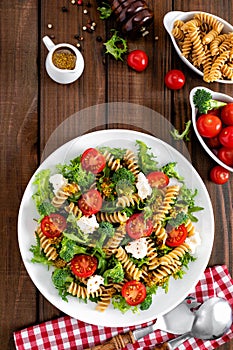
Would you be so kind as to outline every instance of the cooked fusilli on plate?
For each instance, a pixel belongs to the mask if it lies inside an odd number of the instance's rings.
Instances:
[[[135,146],[137,150],[106,147],[88,148],[67,164],[58,164],[54,173],[49,169],[43,169],[35,175],[35,190],[32,196],[40,216],[35,234],[38,245],[32,245],[30,250],[33,254],[32,261],[52,265],[51,279],[63,300],[68,300],[69,295],[85,301],[90,300],[96,302],[96,310],[105,311],[111,303],[123,312],[129,310],[146,310],[152,305],[152,296],[161,287],[167,290],[170,278],[180,279],[194,260],[194,242],[201,244],[198,233],[195,229],[196,218],[192,212],[203,209],[195,204],[196,191],[186,187],[184,180],[177,172],[175,161],[159,166],[156,157],[145,143],[137,140]]]

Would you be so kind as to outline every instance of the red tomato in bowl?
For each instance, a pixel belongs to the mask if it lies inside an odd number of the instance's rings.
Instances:
[[[103,200],[101,196],[100,192],[94,189],[92,189],[85,193],[84,193],[78,201],[78,205],[82,212],[85,216],[89,216],[93,214],[95,214],[101,209]]]
[[[208,110],[207,113],[208,114],[216,115],[217,116],[221,118],[221,108],[217,108],[217,109]]]
[[[169,71],[168,71],[165,76],[165,85],[170,89],[174,90],[178,90],[182,88],[184,86],[185,82],[185,77],[182,71],[174,69]]]
[[[99,151],[94,148],[90,148],[86,150],[85,150],[82,155],[81,158],[81,164],[83,169],[87,171],[91,172],[94,174],[96,174],[102,171],[104,168],[106,164],[106,162],[105,158]]]
[[[215,137],[216,136],[220,133],[222,127],[222,123],[220,118],[217,116],[210,114],[203,114],[199,116],[196,122],[197,129],[199,133],[202,137],[211,138]]]
[[[221,147],[218,151],[217,155],[220,160],[227,165],[233,167],[233,148]]]
[[[135,280],[132,280],[125,283],[122,288],[121,293],[128,305],[135,306],[143,302],[146,297],[146,288],[144,284],[140,282]]]
[[[147,68],[148,64],[148,55],[142,50],[141,50],[137,49],[139,50],[134,50],[129,53],[127,57],[127,65],[136,71],[141,72],[145,70]]]
[[[206,137],[205,142],[209,148],[214,149],[216,149],[222,146],[219,140],[218,136],[216,136],[211,138],[207,138]]]
[[[141,237],[150,236],[153,230],[153,225],[151,221],[149,220],[145,220],[144,217],[143,213],[135,213],[127,220],[126,225],[126,231],[129,236],[134,239],[138,239]]]
[[[223,107],[221,111],[221,118],[224,124],[229,125],[233,125],[233,103],[229,103]]]
[[[210,177],[211,181],[215,183],[216,184],[223,184],[227,182],[229,180],[230,176],[230,172],[226,169],[223,167],[219,165],[218,165],[214,167],[213,167],[210,172]]]
[[[233,148],[233,126],[228,126],[224,128],[223,128],[220,133],[218,137],[221,144],[226,147]]]

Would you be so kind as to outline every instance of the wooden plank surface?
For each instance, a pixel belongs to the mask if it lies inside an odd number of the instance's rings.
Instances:
[[[179,59],[163,26],[163,16],[169,11],[174,10],[189,11],[200,10],[216,14],[233,24],[232,0],[219,0],[207,1],[201,0],[185,1],[179,0],[147,1],[154,12],[154,22],[147,37],[136,40],[129,40],[128,45],[130,51],[137,48],[143,49],[149,54],[149,66],[145,72],[138,73],[129,69],[125,61],[117,61],[104,54],[103,42],[109,37],[111,28],[115,26],[114,18],[107,22],[100,21],[96,1],[90,0],[87,16],[83,12],[84,7],[73,5],[70,0],[42,1],[29,0],[0,2],[1,52],[1,92],[0,96],[1,126],[0,148],[1,152],[1,218],[0,297],[0,329],[1,349],[14,350],[13,331],[57,317],[62,314],[40,294],[29,277],[22,262],[17,241],[17,219],[20,202],[27,183],[41,161],[56,148],[68,140],[87,132],[112,127],[135,129],[156,135],[164,139],[168,137],[169,126],[172,125],[181,130],[191,115],[188,98],[189,92],[194,86],[201,85],[208,86]],[[212,201],[215,217],[215,240],[209,266],[225,263],[233,276],[232,246],[233,218],[232,202],[233,180],[220,187],[208,181],[208,173],[214,163],[202,149],[193,131],[191,131],[191,142],[186,143],[194,166],[201,176],[209,192]],[[71,85],[61,85],[54,82],[48,77],[44,66],[47,50],[42,42],[43,35],[50,35],[55,43],[67,42],[75,45],[80,42],[85,62],[85,70],[80,79]],[[164,74],[171,68],[182,69],[187,79],[184,88],[178,91],[167,90],[164,85]],[[141,105],[137,110],[152,109],[156,114],[148,112],[147,118],[141,118],[140,113],[126,113],[130,108],[114,114],[117,102]],[[232,85],[212,83],[210,88],[233,96]],[[89,19],[97,23],[96,30],[92,33],[84,32],[82,28]],[[221,350],[233,350],[233,342],[221,346]],[[86,107],[100,105],[92,108],[91,116],[85,112]],[[182,144],[176,144],[177,148],[184,152]],[[83,36],[84,40],[78,41],[76,35]],[[105,103],[109,103],[107,110],[103,107]],[[104,41],[96,41],[98,35]],[[65,5],[68,11],[61,11]],[[52,24],[52,28],[48,29],[48,24]]]

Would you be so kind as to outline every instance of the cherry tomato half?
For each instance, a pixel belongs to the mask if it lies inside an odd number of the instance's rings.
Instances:
[[[135,280],[133,280],[126,282],[123,286],[121,292],[122,296],[124,297],[128,305],[135,306],[141,303],[145,300],[146,296],[146,288],[144,284],[140,282]]]
[[[93,214],[95,214],[101,209],[102,205],[102,198],[100,192],[94,189],[92,189],[85,193],[84,193],[78,201],[78,205],[82,212],[85,216],[89,216]]]
[[[174,69],[169,71],[168,71],[165,76],[165,85],[170,89],[174,90],[178,90],[182,88],[184,86],[185,82],[185,77],[182,71]]]
[[[145,70],[147,68],[148,64],[148,57],[146,53],[144,51],[140,50],[134,50],[130,52],[127,57],[127,65],[136,71],[141,72]]]
[[[164,173],[159,171],[155,171],[150,173],[146,176],[149,183],[152,188],[157,187],[159,189],[163,188],[167,186],[169,182],[169,177],[165,174]]]
[[[226,147],[233,148],[233,126],[228,126],[224,128],[223,128],[220,133],[219,136],[219,140],[222,145]]]
[[[59,214],[53,213],[49,215],[44,217],[41,222],[41,229],[44,235],[49,238],[59,237],[66,227],[66,218]]]
[[[199,116],[196,123],[197,129],[199,133],[202,137],[211,138],[217,136],[221,130],[222,126],[222,123],[219,117],[216,116],[211,114],[204,114],[200,116]]]
[[[233,166],[233,148],[221,147],[218,151],[217,155],[220,160],[224,163],[229,166]]]
[[[81,157],[81,164],[83,169],[85,170],[93,173],[96,174],[102,171],[104,168],[106,164],[106,162],[105,158],[99,151],[94,148],[90,148],[85,151],[84,152]]]
[[[153,230],[153,225],[151,221],[149,220],[145,220],[144,217],[143,213],[135,213],[127,220],[126,225],[126,231],[129,236],[134,239],[138,239],[141,237],[150,236]]]
[[[226,169],[219,165],[213,167],[210,172],[210,177],[211,181],[215,183],[216,184],[223,184],[227,182],[229,180],[230,176],[230,172]]]
[[[171,247],[175,247],[181,245],[185,240],[187,236],[187,230],[186,228],[183,224],[176,228],[173,228],[169,233],[168,231],[168,236],[166,240],[166,245]]]
[[[233,103],[230,103],[226,105],[222,108],[221,113],[221,118],[224,124],[225,123],[227,125],[233,125]]]
[[[92,275],[93,275],[97,268],[98,262],[97,258],[94,256],[92,256],[84,254],[80,254],[80,255],[73,256],[75,257],[71,260],[71,269],[74,274],[79,277],[85,277],[83,278],[89,277]]]

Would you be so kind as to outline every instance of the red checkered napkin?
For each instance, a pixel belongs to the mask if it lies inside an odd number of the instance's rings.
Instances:
[[[50,321],[34,326],[29,327],[14,333],[14,337],[16,349],[21,350],[62,350],[66,349],[73,350],[82,350],[89,347],[103,343],[119,333],[124,333],[135,329],[135,327],[116,328],[104,327],[100,327],[83,322],[67,316],[58,319]],[[210,297],[217,296],[227,299],[233,308],[233,281],[225,265],[221,265],[206,269],[202,277],[196,286],[194,291],[189,295],[199,302],[202,302]],[[204,341],[192,338],[179,346],[178,350],[191,350],[198,349],[202,350],[207,349],[214,349],[225,343],[233,338],[233,325],[230,330],[222,337],[216,340],[210,341]],[[155,345],[171,339],[173,335],[157,330],[134,344],[127,345],[123,350],[130,350],[139,349],[148,350],[152,349]],[[139,326],[143,327],[152,323],[152,322]]]

